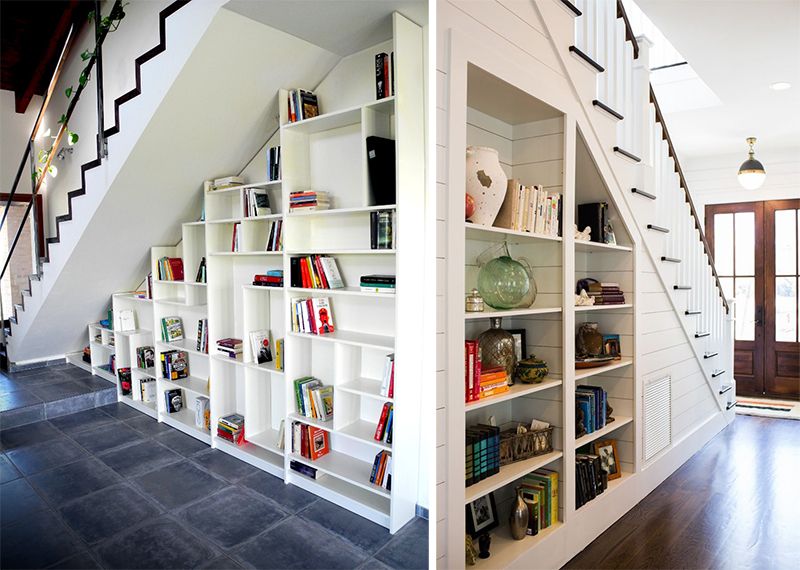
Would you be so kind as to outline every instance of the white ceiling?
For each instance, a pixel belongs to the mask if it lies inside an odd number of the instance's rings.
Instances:
[[[232,0],[223,7],[232,11],[305,40],[343,57],[392,38],[392,14],[395,10],[423,27],[427,22],[427,0],[260,0]],[[359,14],[355,20],[352,14]]]
[[[685,58],[720,101],[716,106],[710,97],[697,108],[696,102],[680,100],[694,96],[691,89],[681,89],[680,78],[656,88],[656,94],[663,93],[662,105],[668,127],[680,157],[694,158],[739,153],[743,162],[746,157],[746,136],[757,136],[756,155],[769,170],[770,154],[784,154],[795,147],[800,160],[800,0],[779,1],[771,0],[750,1],[742,0],[636,0],[637,4]],[[791,82],[792,88],[786,91],[772,91],[768,85],[779,81]]]

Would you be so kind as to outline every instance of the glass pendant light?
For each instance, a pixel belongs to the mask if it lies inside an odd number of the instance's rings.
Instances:
[[[755,190],[761,187],[766,177],[766,173],[762,163],[754,158],[754,151],[753,147],[756,142],[756,137],[750,137],[746,139],[749,146],[748,158],[740,167],[738,173],[738,179],[741,186],[748,190]]]

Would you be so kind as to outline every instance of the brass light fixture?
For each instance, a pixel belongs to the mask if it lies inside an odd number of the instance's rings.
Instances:
[[[749,146],[748,158],[740,167],[738,173],[738,179],[741,186],[748,190],[755,190],[762,186],[766,177],[766,173],[763,164],[754,158],[754,145],[756,142],[756,137],[750,137],[746,139]]]

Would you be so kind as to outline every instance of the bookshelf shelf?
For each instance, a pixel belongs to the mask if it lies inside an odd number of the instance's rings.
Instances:
[[[168,342],[158,341],[156,344],[169,350],[181,350],[203,357],[209,356],[206,353],[196,350],[196,341],[193,339],[184,339],[184,340]]]
[[[330,432],[334,431],[333,424],[333,420],[323,421],[313,418],[304,416],[300,414],[296,413],[292,413],[288,415],[290,421],[296,421],[319,428],[324,430]]]
[[[200,227],[204,226],[206,222],[203,220],[197,220],[199,221],[191,222],[186,222],[182,224],[182,226],[189,227]]]
[[[394,399],[380,395],[381,381],[368,378],[358,378],[354,380],[336,387],[338,390],[386,402],[390,402]]]
[[[249,442],[239,445],[234,444],[218,437],[213,437],[214,446],[226,453],[274,475],[282,477],[284,460],[283,453],[278,454],[262,447]]]
[[[244,217],[246,216],[210,220],[206,223],[210,225],[217,224],[224,224],[242,222],[258,222],[282,219],[283,215],[281,214],[270,214],[268,215]]]
[[[95,374],[111,382],[116,383],[117,379],[116,376],[108,371],[98,367],[92,367]]]
[[[349,455],[331,450],[328,454],[313,461],[293,452],[288,455],[290,459],[315,468],[321,472],[343,480],[350,484],[361,488],[374,494],[384,497],[390,497],[390,492],[376,485],[368,483],[372,469],[372,464],[355,458]]]
[[[331,249],[303,249],[305,250],[287,251],[287,254],[292,255],[394,255],[397,251],[394,249],[343,249],[339,250]]]
[[[145,402],[140,400],[136,400],[129,396],[121,396],[121,401],[139,411],[146,414],[155,419],[158,419],[158,413],[155,401],[151,402]]]
[[[108,345],[103,343],[101,343],[94,341],[90,341],[90,346],[93,348],[98,348],[103,349],[111,353],[115,353],[115,346]]]
[[[600,367],[578,370],[575,371],[575,380],[578,381],[597,375],[631,365],[633,363],[633,359],[624,357],[618,361],[612,361],[612,363]]]
[[[363,420],[357,420],[341,428],[334,430],[338,433],[356,440],[373,446],[380,449],[391,451],[393,445],[380,441],[375,441],[374,436],[376,425],[374,422],[370,422]]]
[[[292,473],[297,475],[297,484],[319,496],[335,502],[348,502],[354,505],[353,510],[362,516],[376,523],[386,527],[390,525],[391,502],[390,497],[368,491],[360,487],[352,485],[346,481],[337,477],[328,475],[323,472],[319,473],[316,479],[312,479],[304,475],[293,471]]]
[[[267,429],[252,435],[246,433],[246,440],[252,444],[271,452],[281,455],[283,455],[283,450],[277,445],[279,434],[278,430]]]
[[[283,252],[277,251],[241,251],[237,252],[214,252],[207,255],[214,257],[220,257],[224,256],[233,257],[258,256],[282,256]]]
[[[359,123],[361,122],[361,114],[362,104],[339,111],[324,114],[314,117],[282,125],[282,129],[305,134],[313,134],[336,129]]]
[[[395,299],[395,293],[377,293],[366,291],[361,291],[359,287],[346,287],[334,289],[306,288],[294,288],[290,287],[288,290],[293,293],[312,294],[319,294],[339,296],[345,296],[368,297]]]
[[[200,378],[192,376],[186,378],[175,380],[170,380],[162,378],[160,379],[171,387],[184,389],[199,395],[205,396],[209,396],[208,387],[208,381]]]
[[[278,375],[284,375],[284,371],[276,368],[275,360],[271,361],[273,362],[259,363],[252,362],[245,365],[252,370]]]
[[[547,314],[555,314],[563,312],[561,307],[548,307],[538,308],[530,307],[532,308],[501,310],[492,310],[480,312],[465,312],[464,317],[465,320],[487,319],[497,317],[520,317]]]
[[[291,211],[286,218],[301,218],[324,216],[352,215],[355,214],[368,213],[374,211],[395,210],[397,207],[395,203],[388,205],[384,205],[363,207],[347,208],[339,208],[324,210],[316,210],[312,211],[296,210]]]
[[[632,472],[622,471],[619,478],[609,481],[607,487],[602,494],[598,495],[593,499],[580,507],[576,511],[576,515],[581,516],[585,516],[595,508],[600,509],[605,499],[626,484],[630,479]]]
[[[519,231],[503,228],[486,226],[465,222],[466,239],[475,241],[494,242],[500,243],[507,242],[510,244],[520,244],[540,242],[563,242],[562,237]]]
[[[317,335],[307,333],[289,332],[288,335],[293,337],[344,344],[390,351],[394,349],[394,338],[386,336],[363,333],[352,331],[337,330],[333,333]]]
[[[624,309],[631,309],[633,306],[633,304],[628,303],[624,304],[613,304],[603,305],[581,306],[576,306],[575,309],[576,312],[586,312],[607,310],[608,311]]]
[[[242,289],[248,290],[282,293],[286,289],[283,287],[261,286],[251,285],[242,285]]]
[[[150,377],[155,377],[155,367],[142,368],[140,367],[132,367],[132,371],[135,371],[142,374],[146,375]]]
[[[587,253],[596,252],[609,251],[628,252],[632,252],[633,250],[632,246],[608,244],[597,242],[575,240],[575,250],[578,252],[589,252]]]
[[[615,421],[607,425],[602,428],[575,440],[575,447],[576,449],[603,437],[612,432],[631,423],[634,419],[632,417],[622,416],[615,416]]]
[[[210,444],[211,442],[211,436],[209,432],[205,430],[197,428],[195,424],[195,416],[194,411],[184,408],[177,412],[169,413],[160,412],[159,416],[163,422],[195,438]]]
[[[536,456],[529,459],[513,463],[500,467],[499,473],[485,479],[476,484],[465,488],[465,505],[536,470],[545,467],[555,461],[562,458],[563,454],[561,451],[555,450],[547,454]]]
[[[175,298],[163,298],[159,299],[154,299],[155,303],[157,303],[196,310],[206,310],[207,306],[206,304],[194,304],[188,303],[185,299]]]
[[[539,532],[536,536],[528,536],[521,540],[516,540],[512,537],[508,523],[505,519],[501,519],[499,528],[492,531],[492,554],[490,558],[483,560],[479,558],[475,568],[494,569],[507,567],[521,554],[527,550],[545,542],[560,530],[563,525],[560,521]]]
[[[232,358],[228,356],[221,354],[212,354],[210,355],[213,360],[225,363],[234,365],[243,366],[246,364],[243,359],[243,355],[239,354],[236,358]]]
[[[184,285],[186,281],[182,280],[166,280],[154,279],[153,282],[157,284],[166,285]]]
[[[207,283],[197,282],[185,282],[185,285],[189,286],[198,287],[206,287],[207,285]]]
[[[538,392],[561,386],[563,383],[561,378],[556,378],[548,376],[540,384],[527,384],[517,383],[510,387],[508,392],[498,396],[494,396],[466,404],[466,411],[470,411],[475,410]]]

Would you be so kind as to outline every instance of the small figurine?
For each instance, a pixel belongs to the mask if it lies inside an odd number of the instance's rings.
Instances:
[[[595,299],[587,294],[586,289],[581,289],[580,294],[575,294],[575,306],[591,306],[595,304]]]
[[[578,230],[577,224],[573,224],[574,232],[574,237],[575,241],[591,241],[591,227],[587,225],[583,231]]]
[[[576,407],[576,439],[581,437],[587,433],[584,424],[584,412],[580,407]]]
[[[487,533],[479,535],[478,542],[480,552],[478,556],[482,559],[485,559],[490,557],[489,549],[491,544],[491,536]]]
[[[613,409],[610,404],[606,400],[606,423],[610,423],[616,420],[612,417]]]

